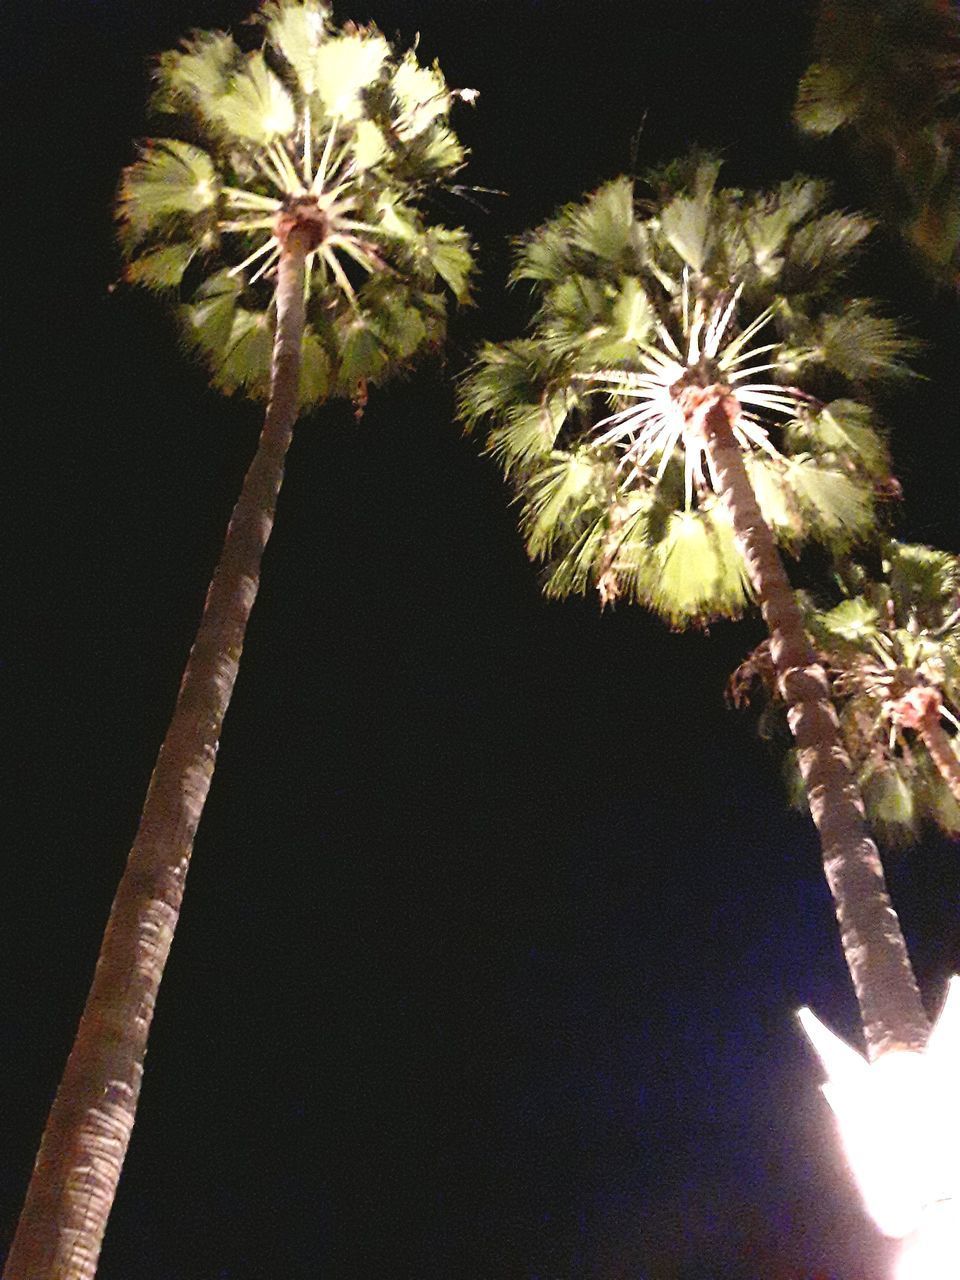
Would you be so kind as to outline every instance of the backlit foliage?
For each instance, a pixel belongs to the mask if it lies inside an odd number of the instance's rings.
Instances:
[[[745,568],[685,396],[690,387],[724,386],[740,408],[734,427],[761,510],[781,545],[794,549],[812,537],[839,551],[857,543],[874,525],[876,490],[888,473],[887,446],[861,391],[873,378],[902,375],[912,345],[870,301],[840,297],[838,285],[871,225],[864,217],[825,208],[827,191],[821,183],[798,177],[760,195],[717,187],[719,162],[698,153],[649,176],[652,199],[639,203],[631,179],[617,179],[520,240],[512,279],[531,284],[538,307],[527,338],[484,346],[461,390],[461,412],[467,424],[490,423],[489,445],[517,493],[528,552],[545,563],[548,595],[597,589],[604,601],[621,594],[638,599],[677,626],[740,613],[750,598]]]
[[[204,357],[220,390],[266,395],[274,334],[273,282],[281,249],[276,233],[278,215],[305,200],[317,209],[324,235],[306,261],[307,318],[302,352],[301,397],[305,406],[337,393],[362,402],[367,389],[443,337],[447,291],[466,302],[472,257],[465,231],[427,224],[423,210],[430,193],[460,169],[466,157],[448,122],[455,99],[473,95],[449,90],[438,66],[421,67],[414,53],[397,54],[375,27],[333,26],[329,7],[318,0],[277,0],[263,5],[252,29],[256,47],[245,52],[229,34],[202,32],[159,58],[154,105],[168,135],[148,141],[122,178],[116,214],[128,281],[177,296],[186,342]]]
[[[960,836],[960,805],[936,767],[912,716],[918,698],[933,701],[953,751],[960,757],[960,557],[927,547],[893,542],[886,548],[879,577],[874,581],[859,564],[847,564],[841,577],[848,595],[831,609],[817,609],[809,599],[804,600],[807,627],[831,679],[845,747],[853,761],[871,824],[886,843],[896,846],[915,842],[925,821],[954,836]],[[734,695],[741,700],[758,681],[768,701],[760,722],[764,734],[787,743],[789,735],[764,645],[734,676]],[[792,749],[787,755],[786,770],[793,798],[802,805],[805,801]]]

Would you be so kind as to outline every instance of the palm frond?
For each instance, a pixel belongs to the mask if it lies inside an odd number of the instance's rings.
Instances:
[[[321,102],[329,118],[347,122],[357,120],[364,112],[362,93],[379,80],[390,51],[387,41],[377,32],[370,30],[330,37],[317,48],[314,59],[314,92]]]
[[[199,219],[202,224],[196,238],[214,225],[213,213],[218,197],[218,183],[216,171],[210,156],[198,147],[173,139],[158,139],[147,144],[140,159],[124,171],[118,196],[117,215],[124,244],[132,250],[150,236],[157,236],[174,228],[190,229]]]
[[[151,105],[156,112],[186,111],[199,117],[204,124],[217,128],[216,104],[227,89],[231,76],[241,65],[242,53],[230,35],[219,32],[199,32],[191,39],[183,42],[181,49],[166,52],[160,56],[156,69],[156,91]]]
[[[553,450],[549,459],[524,485],[522,490],[523,510],[522,521],[528,550],[532,557],[541,558],[549,554],[558,539],[566,536],[568,528],[579,516],[583,506],[590,503],[602,474],[595,460],[584,451],[570,452]]]
[[[891,590],[899,616],[905,621],[912,615],[917,616],[925,625],[935,629],[960,605],[960,557],[928,546],[893,542],[887,549],[885,567],[888,573]]]
[[[820,318],[814,344],[807,354],[809,358],[836,370],[854,384],[882,378],[909,376],[911,372],[906,361],[919,351],[921,344],[901,333],[895,320],[878,313],[874,304],[868,300],[854,299],[847,303],[842,312]]]
[[[258,52],[247,56],[242,70],[231,78],[228,89],[209,105],[208,112],[220,127],[239,138],[264,146],[278,137],[290,134],[295,127],[296,113],[293,99],[277,75],[270,70],[262,53]]]
[[[198,290],[194,302],[183,305],[182,312],[185,332],[190,343],[197,346],[208,358],[218,359],[223,355],[230,340],[241,290],[240,282],[225,270],[208,279]]]
[[[787,462],[784,472],[784,483],[788,486],[813,535],[839,548],[850,545],[870,532],[875,522],[875,503],[873,487],[847,472],[823,466],[812,456],[798,455]]]
[[[875,606],[863,597],[855,597],[842,602],[829,611],[818,613],[810,621],[817,641],[834,649],[839,642],[862,648],[878,636],[882,617]]]
[[[242,307],[236,306],[229,337],[222,351],[210,353],[209,363],[213,385],[226,394],[232,394],[239,391],[259,399],[266,398],[269,392],[274,336],[272,323],[267,313],[250,311]]]
[[[308,98],[318,91],[317,74],[317,51],[330,32],[330,6],[320,0],[270,0],[261,7],[260,18],[266,28],[269,42],[292,69],[302,92]]]
[[[124,279],[130,284],[139,284],[156,291],[175,288],[180,285],[187,268],[197,253],[197,246],[189,243],[178,243],[148,251],[130,260],[124,269]]]
[[[915,843],[919,833],[919,817],[916,793],[909,769],[900,761],[893,757],[872,756],[861,771],[858,780],[870,821],[884,843],[891,847],[902,847]]]
[[[468,234],[462,229],[450,229],[436,225],[425,233],[422,240],[422,251],[436,273],[442,278],[458,301],[465,304],[470,300],[469,281],[473,263]]]
[[[792,446],[799,451],[807,451],[834,459],[845,459],[868,475],[879,478],[889,474],[890,458],[885,438],[874,425],[872,410],[866,405],[848,398],[842,398],[831,402],[814,412],[807,413],[787,426],[787,436]]]
[[[616,570],[623,578],[627,588],[675,628],[702,624],[719,617],[734,618],[741,614],[751,599],[745,564],[736,543],[729,517],[722,506],[717,503],[704,511],[671,511],[656,540],[634,539],[625,543],[615,563]]]
[[[862,101],[862,94],[851,71],[831,64],[814,63],[807,69],[800,82],[794,110],[794,121],[802,131],[825,137],[851,122],[859,112]]]
[[[411,51],[400,62],[393,75],[391,86],[401,108],[398,124],[398,132],[405,138],[414,138],[449,111],[450,93],[438,64],[434,63],[431,67],[421,67]]]
[[[829,284],[850,265],[855,255],[875,226],[874,222],[862,215],[832,210],[798,228],[788,247],[786,257],[786,286],[798,293]]]
[[[703,272],[714,243],[714,232],[710,217],[712,193],[708,191],[694,197],[678,196],[663,208],[660,214],[660,228],[667,241],[683,261],[698,274]]]

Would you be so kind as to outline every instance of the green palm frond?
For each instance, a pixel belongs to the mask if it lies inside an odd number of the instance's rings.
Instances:
[[[960,557],[928,546],[893,542],[888,548],[885,564],[895,609],[905,626],[911,617],[916,618],[921,626],[936,630],[960,605]]]
[[[806,71],[800,81],[794,111],[794,121],[805,132],[822,136],[827,136],[855,119],[859,112],[863,101],[862,91],[851,71],[835,65],[814,63]]]
[[[881,378],[902,377],[911,374],[907,361],[919,351],[921,344],[902,334],[895,320],[880,314],[870,300],[854,299],[847,303],[841,312],[821,317],[816,327],[816,338],[800,358],[825,365],[835,370],[852,383],[861,383]]]
[[[921,809],[914,779],[909,768],[895,757],[871,757],[859,773],[858,781],[871,824],[885,844],[895,848],[915,844],[919,833]]]
[[[220,126],[215,106],[227,90],[231,76],[242,64],[242,53],[230,35],[218,32],[201,32],[185,42],[180,50],[164,52],[159,58],[156,70],[156,89],[152,104],[153,110],[163,113],[188,112],[199,117],[201,124],[216,131]]]
[[[695,272],[699,274],[704,270],[714,242],[714,229],[711,217],[712,191],[707,190],[695,196],[677,196],[662,209],[660,216],[660,228],[668,243],[685,263]]]
[[[800,227],[792,238],[785,260],[785,286],[799,294],[808,289],[823,288],[848,268],[874,227],[874,222],[862,215],[832,210]]]
[[[751,593],[743,560],[737,547],[730,519],[724,507],[717,503],[697,511],[676,510],[669,514],[657,539],[633,539],[626,543],[616,561],[618,575],[622,577],[627,593],[643,601],[674,628],[701,626],[715,618],[739,616],[750,603]]]
[[[266,147],[278,137],[289,135],[295,128],[296,114],[293,99],[277,75],[270,70],[262,53],[254,53],[246,59],[243,70],[231,78],[228,89],[209,102],[210,117],[218,123],[224,132],[261,147]]]
[[[510,277],[511,282],[526,281],[554,283],[563,282],[580,259],[593,260],[593,269],[604,271],[628,266],[635,246],[635,230],[633,184],[629,178],[622,177],[604,185],[580,204],[566,206],[549,223],[520,239],[514,267]]]
[[[128,265],[124,277],[129,283],[142,285],[149,289],[160,291],[173,289],[181,283],[185,272],[198,251],[195,245],[188,243],[176,243],[143,253]]]
[[[336,29],[323,0],[268,0],[257,14],[263,46],[246,52],[227,34],[200,33],[158,60],[156,106],[170,116],[170,132],[186,131],[190,143],[173,136],[152,141],[123,175],[117,202],[118,230],[128,281],[160,291],[176,291],[187,344],[204,356],[216,386],[262,396],[269,382],[265,350],[274,330],[273,286],[285,220],[292,209],[311,208],[317,242],[306,258],[306,330],[301,390],[305,406],[331,393],[352,395],[362,404],[368,384],[381,381],[439,342],[445,325],[444,292],[468,302],[472,255],[465,231],[429,224],[422,209],[430,190],[461,166],[464,155],[449,127],[449,113],[459,94],[447,88],[438,67],[420,67],[412,50],[398,56],[373,27]]]
[[[801,454],[789,460],[784,469],[784,482],[791,492],[808,527],[815,530],[821,540],[837,549],[851,545],[869,533],[875,522],[874,488],[846,472],[822,465],[815,457]]]
[[[140,161],[125,172],[119,191],[117,212],[123,231],[124,247],[132,250],[149,238],[167,234],[179,227],[192,232],[195,242],[202,241],[203,236],[215,232],[215,209],[220,189],[215,167],[209,155],[198,147],[173,139],[163,139],[145,146]]]
[[[310,97],[318,92],[317,54],[331,28],[331,6],[316,0],[304,3],[292,3],[287,0],[276,0],[262,6],[260,18],[267,30],[269,42],[291,68],[306,96]]]
[[[364,113],[363,92],[378,81],[390,53],[389,45],[379,33],[371,31],[332,37],[320,44],[316,51],[314,64],[315,92],[329,117],[347,121],[358,120]]]
[[[596,501],[597,490],[604,478],[602,467],[586,451],[570,452],[554,450],[528,486],[523,519],[523,524],[527,545],[531,555],[537,557],[548,556],[561,534],[573,508],[579,513],[583,506]]]
[[[824,405],[814,412],[805,414],[786,428],[793,448],[829,458],[842,458],[859,469],[867,476],[881,478],[890,474],[890,458],[885,438],[875,425],[873,412],[869,406],[851,399],[841,398]]]
[[[841,602],[831,610],[814,615],[811,621],[815,639],[825,647],[835,647],[839,644],[853,645],[861,649],[868,648],[879,633],[882,620],[879,610],[863,597],[855,597]]]

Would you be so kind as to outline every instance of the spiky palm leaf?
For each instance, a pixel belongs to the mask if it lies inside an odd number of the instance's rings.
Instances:
[[[493,421],[490,442],[527,509],[561,456],[591,464],[604,479],[583,492],[591,527],[608,526],[609,535],[584,538],[584,514],[571,499],[550,541],[529,534],[538,523],[525,518],[530,554],[552,561],[548,576],[551,592],[595,586],[609,599],[620,586],[677,625],[740,613],[750,598],[745,572],[717,515],[715,480],[683,393],[717,383],[728,387],[739,406],[735,429],[764,515],[784,544],[795,548],[811,536],[841,550],[864,536],[873,524],[876,485],[888,472],[886,445],[867,405],[855,398],[867,380],[900,372],[912,345],[868,302],[837,304],[832,289],[871,227],[867,219],[825,208],[825,186],[801,177],[755,197],[716,188],[718,162],[698,154],[672,174],[655,175],[659,199],[638,207],[630,179],[616,179],[519,241],[512,280],[531,283],[539,305],[529,338],[519,342],[485,346],[459,394],[466,423]],[[618,512],[647,492],[677,518],[638,522],[628,539],[618,532]],[[690,572],[695,545],[703,553],[703,572],[695,587]],[[835,393],[826,403],[802,388],[806,379]],[[593,557],[589,574],[584,572],[588,546]]]
[[[201,33],[159,60],[155,105],[190,142],[174,136],[152,140],[123,177],[116,209],[128,280],[164,292],[179,291],[184,337],[208,362],[216,386],[263,397],[268,391],[274,320],[273,293],[284,214],[310,207],[318,229],[306,266],[307,311],[300,392],[304,408],[335,393],[363,401],[367,386],[381,381],[443,335],[445,289],[466,301],[471,257],[465,232],[426,224],[420,207],[423,194],[461,167],[465,156],[450,129],[447,116],[458,92],[449,90],[438,67],[420,67],[412,51],[398,57],[374,27],[337,30],[321,0],[279,0],[264,6],[259,16],[265,34],[262,48],[244,53],[229,35]]]

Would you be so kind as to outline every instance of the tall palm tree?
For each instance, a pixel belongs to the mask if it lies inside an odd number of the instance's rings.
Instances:
[[[808,599],[801,600],[808,629],[831,680],[844,743],[853,762],[872,828],[893,847],[916,842],[922,822],[932,823],[948,835],[960,837],[960,557],[924,546],[891,542],[884,551],[881,576],[874,582],[858,564],[847,565],[840,576],[848,597],[830,609],[817,610]],[[758,682],[773,699],[761,717],[766,732],[776,737],[780,706],[765,645],[760,647],[734,676],[734,697],[739,700]],[[794,775],[794,763],[788,756],[788,778]]]
[[[811,646],[777,547],[817,537],[837,550],[859,539],[871,526],[878,485],[887,475],[887,449],[857,388],[879,375],[902,372],[909,345],[868,300],[839,300],[835,286],[871,225],[859,216],[824,210],[825,187],[799,177],[759,196],[717,188],[718,162],[697,154],[652,176],[653,199],[638,205],[631,180],[620,178],[562,212],[520,241],[513,279],[532,282],[539,306],[527,338],[484,346],[461,390],[461,412],[468,425],[492,418],[490,441],[518,496],[529,554],[547,562],[545,589],[550,596],[596,588],[603,602],[623,595],[647,605],[677,627],[737,614],[754,598],[770,631],[772,657],[790,720],[871,1057],[891,1048],[924,1044],[927,1022],[831,703],[826,676]]]
[[[955,0],[821,0],[814,32],[814,60],[801,78],[793,115],[803,132],[822,137],[838,133],[848,141],[880,211],[889,218],[933,276],[960,289],[960,13]]]
[[[227,33],[201,33],[158,60],[156,105],[168,135],[149,142],[121,181],[117,210],[127,278],[176,300],[186,340],[208,361],[215,386],[266,397],[264,432],[233,513],[127,865],[114,902],[79,1030],[50,1114],[6,1270],[7,1280],[89,1280],[93,1275],[134,1120],[152,1014],[178,916],[195,833],[210,785],[221,727],[233,687],[295,422],[300,412],[336,394],[363,405],[369,385],[382,383],[441,340],[445,323],[444,285],[465,301],[471,257],[465,232],[427,224],[423,209],[430,192],[463,165],[464,153],[447,123],[454,98],[437,66],[421,67],[412,51],[398,56],[375,27],[334,27],[322,0],[278,0],[259,11],[260,47],[244,53]]]

